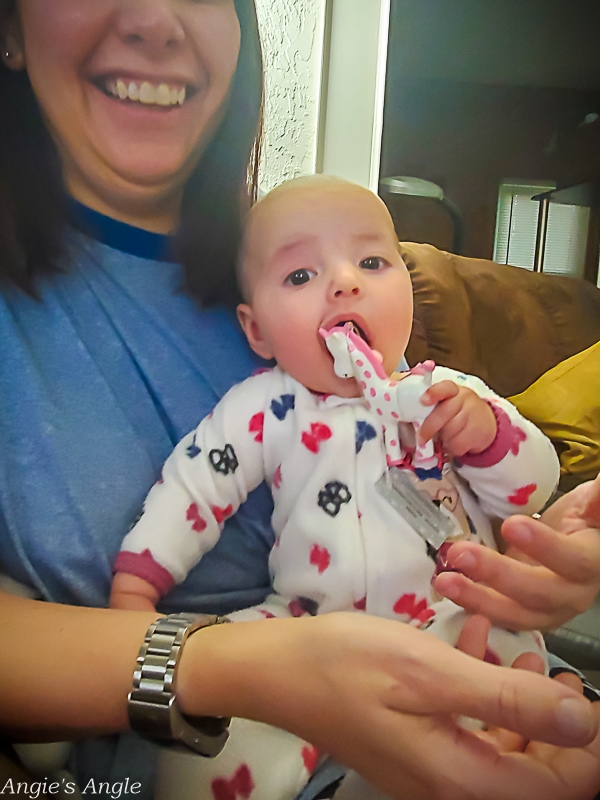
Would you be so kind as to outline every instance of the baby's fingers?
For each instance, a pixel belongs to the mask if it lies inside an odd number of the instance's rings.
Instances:
[[[458,385],[451,381],[446,380],[434,384],[424,392],[420,399],[423,404],[427,406],[434,405],[446,399],[456,396],[459,391]]]

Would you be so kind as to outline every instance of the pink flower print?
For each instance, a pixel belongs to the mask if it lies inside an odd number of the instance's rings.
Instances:
[[[264,413],[262,412],[258,412],[251,417],[248,428],[250,434],[254,434],[255,441],[259,443],[263,441]]]
[[[531,496],[537,490],[537,484],[533,483],[520,487],[514,491],[514,493],[508,497],[509,502],[518,506],[523,506],[527,504]]]
[[[239,796],[243,800],[247,800],[250,796],[255,787],[251,772],[247,764],[242,764],[236,771],[231,779],[220,777],[214,779],[211,784],[211,787],[214,800],[236,800]]]
[[[510,446],[510,451],[514,456],[518,455],[521,442],[524,442],[527,438],[526,433],[520,428],[516,426],[511,424],[509,436]]]
[[[305,745],[302,749],[301,753],[305,768],[309,774],[313,773],[317,765],[319,758],[319,753],[316,747],[308,745]]]
[[[225,507],[211,506],[211,511],[217,523],[220,524],[224,522],[224,520],[231,516],[233,512],[233,508],[231,504],[230,504]]]
[[[192,523],[192,529],[198,533],[201,533],[205,529],[207,524],[205,520],[200,515],[198,507],[196,503],[192,503],[188,508],[186,514],[186,519]]]
[[[311,452],[315,454],[319,452],[321,442],[329,439],[332,435],[331,429],[324,423],[317,422],[310,425],[310,431],[303,431],[301,438],[302,444]]]
[[[326,548],[317,544],[313,544],[310,551],[310,563],[315,566],[320,574],[327,570],[330,564],[330,553]]]
[[[394,613],[408,616],[411,621],[415,621],[422,624],[435,615],[435,612],[428,607],[427,600],[424,598],[417,600],[415,593],[408,593],[402,595],[396,602],[393,607]]]

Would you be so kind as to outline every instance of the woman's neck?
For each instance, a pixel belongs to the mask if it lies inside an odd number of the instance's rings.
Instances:
[[[74,199],[85,206],[115,220],[150,232],[162,234],[172,234],[178,226],[182,192],[181,190],[168,197],[161,195],[160,197],[123,195],[116,193],[109,195],[89,190],[84,186],[69,186],[69,192]]]
[[[165,262],[174,262],[178,260],[173,237],[131,225],[103,214],[82,204],[72,198],[69,207],[69,220],[74,227],[92,239],[113,249],[149,260]]]

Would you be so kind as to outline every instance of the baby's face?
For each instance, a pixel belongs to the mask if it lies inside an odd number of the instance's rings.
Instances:
[[[332,358],[319,332],[320,327],[329,329],[345,321],[352,321],[371,347],[382,354],[384,370],[389,374],[397,367],[407,345],[412,323],[412,287],[406,267],[398,252],[398,244],[391,219],[382,201],[366,189],[340,181],[308,181],[277,192],[271,200],[269,196],[254,209],[246,239],[243,279],[251,302],[238,308],[239,317],[253,349],[265,358],[275,358],[281,368],[311,390],[348,397],[361,395],[355,380],[339,378],[334,374]]]

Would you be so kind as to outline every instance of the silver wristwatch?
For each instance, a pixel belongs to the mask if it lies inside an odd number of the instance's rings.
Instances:
[[[128,715],[131,728],[145,737],[167,744],[184,746],[205,757],[214,757],[221,752],[228,737],[229,717],[194,717],[183,715],[177,704],[175,686],[177,668],[183,645],[188,637],[200,629],[217,624],[229,622],[227,618],[210,615],[179,613],[159,618],[150,626],[140,649],[133,678],[133,687],[128,696]]]

